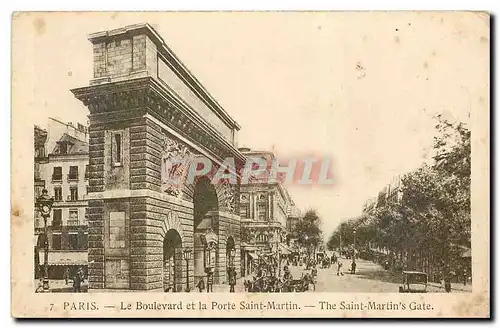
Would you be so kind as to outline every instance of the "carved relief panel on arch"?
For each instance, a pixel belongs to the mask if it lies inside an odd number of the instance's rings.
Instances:
[[[226,181],[224,181],[222,185],[222,197],[221,204],[222,210],[232,213],[235,213],[236,211],[237,200],[235,195],[236,191],[235,185],[233,185]]]
[[[184,184],[190,166],[195,155],[186,145],[164,132],[163,132],[162,137],[161,160],[161,191],[175,197],[181,197]]]

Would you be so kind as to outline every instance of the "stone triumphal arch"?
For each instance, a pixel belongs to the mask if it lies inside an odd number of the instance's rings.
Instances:
[[[145,23],[93,34],[88,38],[93,46],[93,78],[88,86],[71,90],[74,94],[90,111],[90,132],[88,208],[89,240],[89,290],[118,289],[172,291],[183,291],[189,286],[193,287],[204,275],[207,263],[214,265],[214,283],[226,283],[228,247],[234,247],[236,272],[240,272],[240,251],[239,184],[212,184],[206,177],[197,177],[192,183],[186,179],[187,167],[192,159],[200,156],[208,159],[216,169],[228,157],[234,158],[237,166],[243,165],[244,157],[236,148],[236,134],[240,127],[212,97],[169,48],[153,28]],[[207,252],[205,243],[207,233],[215,236],[212,252]],[[172,176],[182,183],[170,184]],[[175,158],[180,165],[172,165]],[[187,250],[192,256],[183,256]]]

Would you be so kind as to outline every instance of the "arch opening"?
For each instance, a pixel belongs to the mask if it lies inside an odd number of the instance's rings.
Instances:
[[[217,271],[218,256],[216,250],[212,255],[206,254],[206,250],[203,241],[203,237],[210,230],[218,235],[218,199],[215,187],[207,177],[201,177],[195,184],[193,196],[194,212],[194,272],[195,282],[204,277],[207,263],[210,262]],[[206,256],[212,257],[211,261],[207,261]]]
[[[164,237],[163,244],[163,288],[165,292],[181,292],[183,284],[182,281],[183,277],[182,272],[183,265],[182,264],[182,240],[178,231],[174,229],[169,229]]]

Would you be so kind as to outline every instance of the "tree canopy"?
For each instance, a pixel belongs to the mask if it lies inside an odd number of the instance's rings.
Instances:
[[[295,227],[295,233],[297,241],[300,245],[309,249],[317,247],[322,243],[322,238],[321,221],[316,211],[311,209],[307,211],[303,217],[298,221]]]
[[[356,229],[356,244],[362,247],[375,247],[395,254],[411,250],[414,253],[431,253],[437,262],[442,263],[449,261],[453,249],[470,248],[471,224],[470,199],[471,147],[470,132],[463,123],[451,123],[438,115],[436,127],[437,135],[434,139],[434,155],[432,164],[424,164],[418,169],[403,176],[397,190],[396,198],[377,203],[375,207],[356,218],[343,222],[332,234],[327,244],[328,249],[337,248],[341,237],[346,245],[352,242],[352,231]]]

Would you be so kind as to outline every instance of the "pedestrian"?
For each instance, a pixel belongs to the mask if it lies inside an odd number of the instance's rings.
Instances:
[[[229,278],[230,292],[233,293],[235,292],[236,276],[236,272],[235,268],[231,268],[229,271]]]
[[[447,272],[449,273],[445,274],[444,280],[444,284],[445,290],[447,293],[451,292],[451,273]]]
[[[256,291],[258,287],[257,283],[257,279],[254,275],[253,277],[253,282],[252,280],[251,284],[249,288],[249,291],[254,292]]]
[[[293,278],[288,266],[285,266],[284,269],[283,280],[288,281],[288,280],[292,280]]]
[[[43,292],[43,277],[40,277],[39,280],[38,285],[35,291],[35,293],[38,293]]]
[[[198,282],[196,286],[198,288],[200,293],[205,289],[205,285],[203,277],[201,277]]]
[[[356,264],[355,260],[353,260],[351,266],[351,273],[354,274],[356,273]]]
[[[212,292],[213,292],[213,269],[211,268],[208,269],[207,278],[207,293]]]
[[[83,281],[83,271],[81,267],[77,270],[77,271],[73,279],[73,292],[81,293],[81,285]]]
[[[69,268],[66,268],[63,275],[63,279],[65,280],[65,284],[68,285],[68,283],[70,276],[70,272]]]
[[[342,276],[344,275],[342,270],[343,264],[340,260],[338,260],[337,271],[337,276],[342,275]]]
[[[313,267],[311,271],[312,276],[314,279],[317,275],[317,268],[315,267]]]

